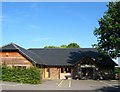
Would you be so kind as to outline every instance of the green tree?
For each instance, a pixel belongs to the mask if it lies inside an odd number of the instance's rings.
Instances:
[[[76,43],[71,43],[67,45],[55,46],[46,46],[43,48],[80,48],[80,46]]]
[[[60,48],[67,48],[67,45],[61,45]]]
[[[72,43],[68,44],[67,48],[80,48],[80,46],[76,43]]]
[[[94,34],[97,38],[98,43],[93,45],[95,47],[99,50],[98,51],[102,52],[112,57],[113,58],[118,56],[119,53],[120,55],[120,1],[118,2],[109,2],[107,6],[108,8],[108,10],[104,13],[103,17],[98,20],[99,24],[99,26],[100,27],[96,28],[95,27]]]
[[[46,46],[43,48],[60,48],[57,46]]]

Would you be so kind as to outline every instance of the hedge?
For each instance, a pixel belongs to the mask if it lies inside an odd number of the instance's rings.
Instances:
[[[120,67],[115,67],[115,73],[116,73],[120,74]]]
[[[12,68],[4,66],[2,68],[2,80],[5,81],[13,82],[26,83],[33,84],[37,84],[41,83],[41,79],[42,77],[40,69],[36,68],[37,67],[23,68],[13,68],[15,67]]]

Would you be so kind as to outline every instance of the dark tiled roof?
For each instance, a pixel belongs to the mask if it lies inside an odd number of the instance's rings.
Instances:
[[[18,50],[18,49],[15,45],[14,43],[10,43],[10,44],[5,45],[0,48],[0,51],[5,51],[8,50],[6,51],[10,50],[10,51],[14,50]]]
[[[106,62],[99,62],[98,57],[99,56],[102,54],[98,53],[96,49],[92,48],[65,48],[67,49],[60,48],[62,49],[58,48],[47,48],[39,49],[35,48],[37,49],[32,48],[34,49],[29,49],[27,50],[13,43],[9,43],[11,44],[6,45],[1,48],[0,49],[0,50],[5,51],[9,51],[16,50],[28,59],[34,63],[37,64],[47,65],[52,66],[73,66],[73,65],[81,60],[86,57],[90,57],[96,60],[96,62],[101,64],[104,65],[117,65],[110,57],[106,57],[108,58],[104,61]]]
[[[31,63],[35,63],[36,65],[36,63],[40,64],[45,64],[41,61],[40,57],[39,57],[36,55],[34,55],[36,54],[23,48],[13,43],[9,43],[11,44],[6,45],[1,48],[0,47],[0,51],[14,51],[14,50],[19,52],[20,53],[24,56],[31,61],[33,62]],[[36,62],[36,61],[37,61],[38,62]]]
[[[81,48],[77,49],[73,48],[61,49],[57,48],[59,49],[55,48],[51,49],[52,48],[47,49],[46,48],[42,49],[30,49],[28,50],[33,52],[41,58],[46,64],[47,65],[58,65],[58,66],[62,65],[60,66],[65,65],[73,65],[79,61],[86,57],[90,57],[96,60],[97,63],[104,65],[116,65],[116,64],[113,60],[108,57],[107,58],[105,61],[106,62],[98,62],[99,60],[98,61],[98,56],[102,55],[101,54],[97,52],[97,50],[93,48]]]

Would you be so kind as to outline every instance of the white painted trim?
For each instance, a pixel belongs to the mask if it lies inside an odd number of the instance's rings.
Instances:
[[[31,65],[26,65],[16,64],[12,65],[15,66],[29,66]]]
[[[12,43],[17,49],[27,57],[29,57],[34,63],[38,63],[36,62],[30,57],[20,50],[16,45]],[[25,50],[27,51],[26,48]],[[24,48],[23,47],[23,49],[24,49]]]

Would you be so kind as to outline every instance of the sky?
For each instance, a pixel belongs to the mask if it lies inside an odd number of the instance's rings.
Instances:
[[[0,16],[1,19],[2,17],[2,42],[0,42],[0,46],[2,46],[11,42],[15,43],[25,48],[43,48],[44,46],[53,45],[57,46],[65,44],[68,44],[72,42],[78,43],[82,48],[89,48],[93,47],[91,45],[95,43],[97,43],[97,39],[93,34],[95,27],[99,27],[98,20],[103,16],[105,11],[107,11],[106,2],[57,2],[30,2],[17,2],[19,3],[11,2],[5,2],[3,3],[2,4],[2,16]]]

